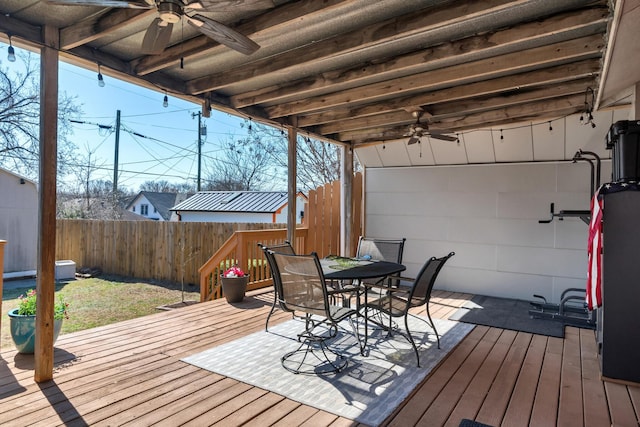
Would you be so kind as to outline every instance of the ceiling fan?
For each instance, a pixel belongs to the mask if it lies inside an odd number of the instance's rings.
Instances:
[[[459,139],[453,136],[447,135],[441,133],[429,131],[428,124],[420,124],[420,119],[423,114],[423,110],[414,110],[410,113],[416,118],[416,122],[410,126],[408,132],[403,136],[408,136],[410,137],[407,143],[409,146],[418,142],[422,136],[428,136],[432,138],[447,141],[456,141]]]
[[[157,9],[159,15],[148,28],[143,39],[142,48],[143,53],[152,55],[162,53],[169,42],[173,26],[183,18],[191,25],[210,38],[228,47],[246,55],[250,55],[259,49],[259,45],[244,35],[221,23],[205,16],[193,12],[199,10],[204,12],[222,11],[240,8],[255,10],[274,7],[273,0],[46,0],[49,4],[83,6],[91,6],[140,9]]]

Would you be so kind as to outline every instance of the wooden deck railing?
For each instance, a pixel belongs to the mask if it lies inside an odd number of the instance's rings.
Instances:
[[[287,234],[287,229],[273,229],[271,230],[256,230],[236,231],[198,271],[200,276],[200,288],[201,302],[212,300],[223,296],[219,279],[223,271],[233,265],[237,265],[250,275],[250,281],[248,285],[248,291],[273,285],[272,277],[261,249],[257,246],[259,242],[267,246],[285,242]],[[307,228],[297,228],[294,247],[297,253],[306,253]]]

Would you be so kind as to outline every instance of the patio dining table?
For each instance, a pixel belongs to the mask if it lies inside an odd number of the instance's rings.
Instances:
[[[383,280],[387,277],[401,272],[407,269],[401,264],[387,261],[375,260],[371,260],[333,256],[329,256],[319,260],[323,270],[323,274],[326,280],[336,281],[341,284],[347,281],[359,284],[366,279],[378,279]],[[356,292],[356,302],[359,314],[365,318],[365,336],[364,341],[361,347],[361,352],[363,355],[368,336],[367,330],[368,318],[368,314],[366,310],[361,314],[359,309],[361,305],[360,298],[364,291],[364,287],[356,286],[340,289],[337,285],[335,293],[348,292]]]
[[[385,261],[330,256],[320,259],[320,261],[325,279],[334,281],[359,280],[377,278],[383,278],[403,271],[407,268],[404,265],[392,262]]]

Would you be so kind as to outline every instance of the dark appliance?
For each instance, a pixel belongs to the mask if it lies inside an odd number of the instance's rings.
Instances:
[[[626,120],[614,123],[611,127],[607,135],[606,148],[612,150],[612,181],[619,181],[640,180],[640,121],[630,121]]]

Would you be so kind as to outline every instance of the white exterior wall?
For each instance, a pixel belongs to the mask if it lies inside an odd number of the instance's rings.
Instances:
[[[242,223],[273,223],[272,219],[273,217],[271,213],[244,213],[240,212],[236,213],[202,212],[180,212],[182,222],[219,222]]]
[[[161,215],[155,209],[155,208],[144,195],[139,195],[135,201],[135,203],[128,208],[128,210],[138,215],[143,216],[147,218],[160,221],[164,221]],[[148,215],[141,215],[141,209],[144,204],[148,205]]]
[[[365,176],[365,227],[367,236],[391,238],[407,237],[403,260],[408,274],[415,275],[427,258],[454,251],[456,255],[447,263],[436,284],[436,288],[477,294],[531,300],[534,293],[557,303],[562,290],[571,287],[584,288],[586,279],[588,225],[578,218],[556,219],[551,224],[540,224],[537,220],[550,218],[550,203],[555,202],[555,210],[588,210],[590,199],[590,166],[587,162],[567,163],[501,164],[474,166],[389,168],[367,168]],[[612,163],[606,159],[602,165],[602,183],[610,180]]]
[[[21,272],[34,272],[37,268],[37,240],[38,218],[38,190],[36,184],[24,178],[23,185],[19,176],[0,169],[0,240],[7,240],[4,253],[4,273]]]

